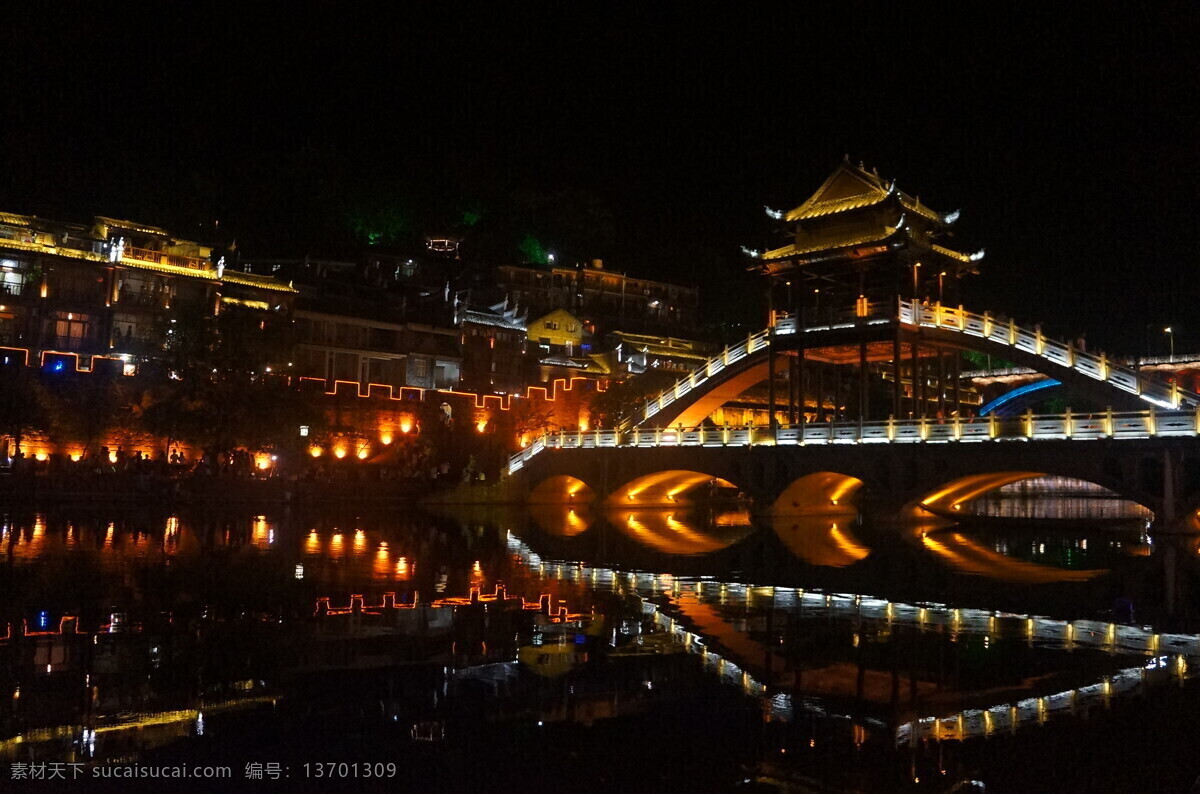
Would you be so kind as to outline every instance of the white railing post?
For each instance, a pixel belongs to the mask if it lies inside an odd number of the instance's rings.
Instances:
[[[1068,439],[1072,437],[1072,433],[1073,429],[1072,425],[1073,421],[1073,414],[1072,410],[1069,406],[1065,408],[1064,423],[1064,434]]]
[[[999,433],[997,420],[995,413],[991,413],[988,415],[989,427],[989,437],[992,439],[996,439]]]
[[[886,432],[888,441],[891,442],[895,440],[895,420],[894,415],[890,414],[887,421],[887,428]]]
[[[1032,438],[1034,434],[1033,417],[1033,413],[1031,408],[1028,408],[1025,415],[1024,422],[1025,434],[1027,438]]]
[[[1106,435],[1111,438],[1115,433],[1115,427],[1112,408],[1110,406],[1106,408],[1105,425]]]
[[[990,312],[984,312],[983,317],[983,337],[986,339],[990,339],[993,327],[993,323]]]

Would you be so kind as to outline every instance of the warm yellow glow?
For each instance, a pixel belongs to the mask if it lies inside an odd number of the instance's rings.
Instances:
[[[319,552],[319,537],[315,529],[309,533],[305,543],[305,552],[309,554],[315,554]]]
[[[776,500],[771,510],[777,516],[839,514],[854,511],[853,498],[862,485],[862,481],[852,476],[830,471],[812,473],[799,478],[790,484]]]
[[[975,542],[960,533],[952,533],[947,536],[939,536],[939,541],[927,535],[921,538],[922,544],[958,570],[1002,581],[1031,584],[1087,581],[1108,571],[1104,569],[1076,570],[1066,570],[1025,561],[1005,556]]]
[[[400,419],[399,427],[401,432],[405,434],[409,433],[413,427],[413,422],[411,417],[405,416]]]
[[[733,483],[704,473],[684,470],[668,470],[637,478],[615,493],[610,498],[618,503],[634,501],[644,505],[674,505],[680,497],[692,489],[714,480],[720,488],[734,488]]]
[[[47,455],[45,452],[39,451],[34,456],[37,461],[43,461],[47,460]]]
[[[357,455],[358,459],[363,460],[368,457],[368,448],[364,446],[358,450]]]
[[[594,492],[582,481],[576,478],[564,475],[558,475],[547,479],[538,485],[530,494],[528,501],[532,504],[559,504],[568,503],[575,504],[591,502],[595,497]]]
[[[258,469],[265,470],[269,468],[271,464],[271,460],[269,455],[264,453],[260,453],[255,456],[255,464]]]
[[[321,456],[323,451],[321,447],[315,445],[309,448],[309,453],[312,457],[316,458]]]
[[[109,459],[110,463],[117,463],[117,455],[115,450],[109,452]]]
[[[380,443],[386,446],[391,444],[393,440],[393,436],[391,432],[387,431],[380,434]]]
[[[354,539],[354,549],[356,553],[361,553],[365,548],[366,542],[365,533],[360,529],[356,529]]]
[[[341,533],[335,533],[331,539],[330,548],[330,555],[334,557],[340,557],[344,549],[344,541]]]
[[[478,433],[484,433],[486,429],[487,425],[487,419],[481,419],[476,421],[476,428]]]
[[[1027,479],[1043,476],[1042,473],[1017,471],[970,475],[957,479],[919,500],[919,505],[935,513],[939,510],[946,511],[957,509],[953,505],[960,505],[983,494],[1009,484]]]
[[[870,555],[870,549],[859,542],[848,529],[841,529],[848,522],[853,522],[856,513],[846,512],[839,515],[837,522],[828,516],[812,515],[777,516],[772,519],[772,527],[789,551],[809,564],[827,567],[846,567],[856,563]]]
[[[334,451],[335,456],[339,459],[343,459],[346,455],[347,451],[345,447],[339,446]]]
[[[397,562],[396,567],[396,578],[402,580],[408,579],[410,572],[409,565],[407,557],[400,557]]]
[[[72,462],[77,462],[81,459],[82,455],[78,452],[70,453],[70,458]]]
[[[579,431],[585,432],[589,430],[589,423],[586,417],[581,417],[579,421]]]

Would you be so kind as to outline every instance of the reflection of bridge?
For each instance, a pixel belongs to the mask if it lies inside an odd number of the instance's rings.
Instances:
[[[549,564],[510,531],[507,548],[530,569],[547,578],[587,583],[591,588],[630,592],[643,597],[664,596],[679,603],[768,609],[814,619],[844,619],[891,628],[903,626],[922,632],[995,638],[1018,638],[1029,644],[1061,649],[1088,648],[1120,658],[1144,657],[1145,663],[1116,670],[1095,683],[1051,694],[940,715],[903,715],[888,728],[896,745],[914,744],[922,739],[967,740],[1045,723],[1049,719],[1093,706],[1110,707],[1113,697],[1144,692],[1149,686],[1178,685],[1194,674],[1200,651],[1199,635],[1158,633],[1151,628],[1085,620],[1065,621],[1040,616],[955,607],[938,603],[906,603],[865,595],[716,581],[683,581],[669,574],[624,571],[578,564]],[[650,601],[643,601],[646,614],[693,653],[701,656],[706,668],[750,695],[763,698],[773,719],[791,719],[793,711],[792,695],[780,690],[781,677],[772,659],[771,669],[752,672],[711,649],[714,639],[700,624],[679,622]],[[727,624],[717,627],[723,636],[734,629]],[[720,644],[730,647],[729,637],[720,636]],[[746,645],[753,653],[760,649],[755,642]],[[754,666],[754,658],[737,660]],[[748,642],[748,635],[732,645]]]
[[[629,506],[673,505],[713,480],[751,496],[760,511],[768,507],[775,513],[805,513],[847,503],[858,491],[888,510],[919,505],[947,511],[994,488],[1043,473],[1091,481],[1154,510],[1161,521],[1170,522],[1194,508],[1200,493],[1200,412],[1200,398],[1173,385],[1141,378],[1138,373],[1016,325],[958,309],[900,300],[895,315],[870,314],[820,326],[804,327],[792,316],[720,353],[651,401],[634,424],[624,429],[565,432],[543,436],[510,460],[509,473],[523,472],[539,502],[602,501]],[[1145,405],[1146,410],[1041,416],[1028,414],[1017,420],[961,417],[818,423],[742,428],[701,426],[714,410],[769,376],[780,353],[814,347],[857,344],[865,363],[869,344],[898,363],[902,345],[975,350],[1009,358],[1046,374],[1097,404],[1122,407]],[[575,449],[570,455],[541,453],[553,449]]]

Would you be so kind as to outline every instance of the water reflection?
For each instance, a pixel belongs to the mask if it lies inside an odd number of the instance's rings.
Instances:
[[[759,522],[742,507],[600,511],[543,505],[534,511],[435,517],[409,511],[371,515],[278,512],[150,514],[93,512],[10,515],[0,525],[6,564],[0,575],[0,756],[86,761],[158,752],[216,737],[233,737],[254,719],[284,731],[351,724],[393,751],[418,737],[480,737],[483,724],[601,724],[613,718],[663,720],[659,729],[676,732],[743,714],[822,747],[869,748],[879,763],[905,765],[931,741],[1011,733],[1095,709],[1118,709],[1126,694],[1186,685],[1200,662],[1199,626],[1170,603],[1184,604],[1199,561],[1194,540],[1151,539],[1139,529],[1057,533],[1024,527],[873,526],[851,514]],[[1114,594],[1137,601],[1139,623],[1112,610]],[[1167,597],[1140,582],[1169,582]]]
[[[722,523],[703,521],[697,514],[660,509],[621,511],[609,517],[615,527],[624,534],[638,543],[663,553],[674,555],[703,555],[724,549],[744,539],[754,530],[749,520],[739,523],[744,514],[733,512],[721,513]]]
[[[852,565],[866,558],[872,552],[854,536],[851,529],[857,518],[856,514],[850,513],[836,516],[802,516],[780,517],[772,519],[772,528],[792,554],[810,564],[819,566],[842,567]]]

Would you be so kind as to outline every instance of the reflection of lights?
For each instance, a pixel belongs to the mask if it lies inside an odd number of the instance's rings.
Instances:
[[[361,553],[365,548],[366,542],[365,533],[360,529],[356,529],[354,537],[354,549],[356,553]]]
[[[342,554],[344,547],[343,535],[340,532],[333,535],[330,544],[330,555],[334,557],[338,557]]]
[[[405,580],[410,576],[410,569],[407,557],[400,557],[396,566],[396,579]]]
[[[309,554],[315,554],[319,552],[319,538],[316,531],[312,529],[307,538],[305,544],[305,552]]]

